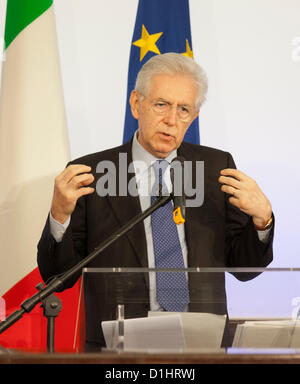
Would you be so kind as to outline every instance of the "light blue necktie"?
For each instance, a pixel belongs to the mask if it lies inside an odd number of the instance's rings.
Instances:
[[[153,212],[151,216],[151,220],[153,240],[155,260],[155,264],[156,268],[184,268],[184,262],[176,224],[173,220],[173,205],[171,200],[167,204]],[[189,291],[185,272],[156,272],[156,281],[157,301],[166,311],[182,312],[186,308],[189,302]],[[157,200],[159,185],[161,185],[163,194],[167,192],[167,188],[163,181],[163,175],[169,164],[166,160],[158,160],[153,165],[155,176],[155,182],[152,190],[151,205]]]

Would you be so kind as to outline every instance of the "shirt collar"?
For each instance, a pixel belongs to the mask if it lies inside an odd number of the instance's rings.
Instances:
[[[137,139],[137,135],[138,131],[136,131],[133,138],[132,147],[132,158],[135,171],[135,177],[140,196],[150,196],[154,184],[155,178],[154,170],[152,166],[156,161],[161,159],[156,157],[151,154],[139,143]],[[165,172],[163,177],[164,177],[165,184],[169,190],[171,190],[170,167],[168,167]],[[165,160],[170,163],[177,155],[177,150],[173,150]]]

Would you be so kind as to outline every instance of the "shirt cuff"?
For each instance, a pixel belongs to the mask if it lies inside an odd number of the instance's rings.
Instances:
[[[273,225],[271,225],[271,227],[265,230],[257,230],[259,240],[264,243],[267,243],[269,238],[269,235],[272,229]]]
[[[58,243],[62,241],[63,236],[70,223],[70,216],[66,221],[66,222],[62,224],[54,219],[50,210],[49,218],[50,228],[50,232],[53,237]]]

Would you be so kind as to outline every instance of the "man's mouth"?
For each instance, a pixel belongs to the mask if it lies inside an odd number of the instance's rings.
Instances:
[[[173,138],[175,136],[173,136],[169,134],[164,132],[160,132],[160,134],[163,138],[168,139],[169,139],[169,140]]]

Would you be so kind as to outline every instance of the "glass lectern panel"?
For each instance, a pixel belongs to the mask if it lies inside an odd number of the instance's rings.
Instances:
[[[77,330],[76,339],[80,340],[81,350],[122,351],[152,351],[205,352],[210,351],[223,352],[253,349],[279,349],[300,352],[300,269],[294,268],[198,268],[180,269],[104,268],[85,268],[82,273],[80,305],[78,309]],[[156,279],[159,273],[169,281],[165,295],[169,301],[180,301],[181,294],[171,281],[176,281],[176,273],[184,273],[188,281],[189,295],[188,304],[180,311],[166,310],[159,297]]]

